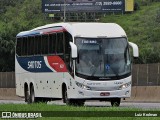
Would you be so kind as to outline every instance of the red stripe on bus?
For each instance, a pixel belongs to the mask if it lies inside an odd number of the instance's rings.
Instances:
[[[63,60],[58,56],[49,56],[47,57],[49,65],[56,71],[59,72],[67,72],[67,69],[65,64]]]
[[[65,32],[67,30],[63,28],[64,29],[55,30],[47,31],[42,34],[48,34],[61,32]]]

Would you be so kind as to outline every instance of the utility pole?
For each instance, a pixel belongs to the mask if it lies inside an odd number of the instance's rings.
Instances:
[[[64,17],[63,22],[66,22],[66,0],[64,0]]]

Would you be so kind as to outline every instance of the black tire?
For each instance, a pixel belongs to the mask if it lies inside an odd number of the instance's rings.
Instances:
[[[66,94],[66,90],[64,90],[67,88],[65,88],[63,89],[62,90],[62,97],[63,103],[66,103],[66,99],[65,94]]]
[[[30,89],[30,103],[34,103],[36,101],[35,98],[35,94],[33,84]]]
[[[35,102],[38,103],[47,103],[49,101],[44,98],[35,98]]]
[[[65,104],[66,102],[66,105],[81,106],[83,106],[85,101],[83,100],[69,99],[68,97],[67,88],[65,88],[64,92],[63,96],[64,94],[63,98],[64,96],[63,101]]]
[[[74,106],[84,106],[85,101],[83,100],[75,100],[75,102]]]
[[[111,103],[112,107],[116,107],[120,106],[121,98],[113,98],[112,100],[111,98]]]
[[[64,103],[68,104],[66,105],[71,105],[71,100],[69,99],[68,98],[67,88],[65,86],[64,93],[64,100],[63,98]]]
[[[84,106],[84,101],[80,100],[73,99],[69,99],[69,101],[65,104],[69,105],[76,106]]]
[[[26,101],[29,105],[30,101],[30,97],[29,90],[27,89],[25,89],[25,103]]]

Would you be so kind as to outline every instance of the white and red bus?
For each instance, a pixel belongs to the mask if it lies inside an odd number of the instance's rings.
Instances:
[[[16,93],[18,96],[25,97],[25,101],[31,103],[40,101],[44,101],[62,99],[65,103],[69,104],[78,105],[83,105],[86,100],[91,100],[110,101],[112,106],[114,105],[119,106],[120,104],[121,98],[125,98],[130,97],[131,93],[131,67],[131,59],[130,55],[129,46],[133,47],[133,56],[138,57],[139,55],[138,48],[136,44],[128,42],[126,34],[124,30],[118,25],[114,23],[59,23],[55,24],[49,24],[44,26],[38,27],[29,31],[20,32],[17,36],[16,46],[15,63],[16,85]]]

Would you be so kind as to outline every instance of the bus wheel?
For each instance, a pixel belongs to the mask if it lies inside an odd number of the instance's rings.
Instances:
[[[71,102],[69,98],[68,100],[67,88],[65,88],[64,93],[64,102],[68,105],[70,105],[70,101]]]
[[[121,99],[119,98],[115,98],[111,99],[111,105],[114,107],[118,107],[120,105]]]
[[[39,98],[35,97],[35,101],[33,102],[38,103],[43,103],[47,104],[47,102],[49,101],[44,98]]]
[[[65,88],[64,95],[64,100],[67,106],[68,105],[75,105],[75,101],[68,98],[67,88]]]
[[[77,106],[84,106],[85,101],[83,100],[76,100],[74,105]]]
[[[32,84],[30,91],[30,103],[34,103],[35,101],[35,97],[34,88]]]
[[[29,90],[27,88],[25,91],[25,103],[26,101],[29,105],[30,101],[30,97]]]

